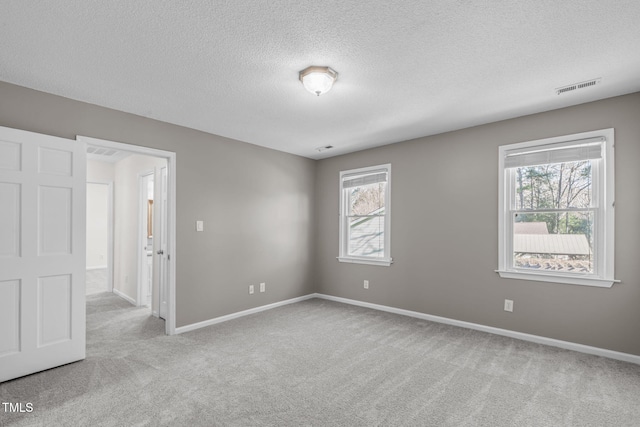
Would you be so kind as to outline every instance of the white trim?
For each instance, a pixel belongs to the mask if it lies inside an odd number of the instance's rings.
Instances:
[[[93,270],[106,269],[109,267],[106,265],[102,265],[104,266],[98,266],[86,267],[86,270]]]
[[[114,294],[122,298],[128,302],[135,306],[137,306],[136,301],[132,298],[122,292],[117,289],[114,288],[113,291]]]
[[[521,340],[550,346],[608,358],[623,361],[640,365],[640,356],[596,347],[529,334],[504,329],[458,320],[407,310],[376,304],[370,303],[339,297],[315,293],[313,297],[372,309],[450,325],[489,333]]]
[[[227,321],[268,310],[290,304],[296,303],[317,297],[317,294],[310,294],[303,296],[294,298],[266,305],[261,306],[246,310],[226,315],[176,328],[175,333],[180,334]]]
[[[614,128],[598,130],[499,146],[499,187],[498,191],[499,199],[498,221],[499,255],[497,272],[503,278],[531,280],[588,286],[609,287],[620,280],[614,280],[614,217],[614,188]],[[594,246],[596,255],[594,261],[594,274],[586,275],[566,275],[549,272],[530,270],[525,272],[512,266],[513,244],[512,218],[509,217],[512,207],[513,183],[511,179],[512,168],[505,167],[505,157],[510,152],[519,152],[539,147],[542,151],[551,145],[576,143],[602,137],[602,160],[592,165],[594,199],[599,201],[595,210],[596,222],[594,226]],[[605,175],[601,176],[603,168]]]
[[[176,239],[177,179],[177,168],[176,153],[172,153],[167,160],[168,183],[167,194],[167,223],[168,253],[169,287],[169,312],[166,321],[166,333],[170,335],[175,334],[176,324],[176,262],[177,258]]]
[[[586,286],[592,286],[609,288],[613,286],[614,282],[619,284],[620,280],[609,280],[586,276],[572,276],[549,273],[541,271],[533,273],[521,271],[510,271],[494,270],[499,274],[501,278],[506,278],[524,280],[559,283]]]
[[[339,262],[350,263],[363,264],[383,266],[389,266],[393,263],[392,259],[378,258],[368,258],[346,257],[337,257]]]
[[[165,333],[173,336],[176,332],[175,321],[176,323],[176,267],[177,256],[176,247],[176,212],[177,170],[176,153],[168,151],[140,146],[77,135],[76,139],[92,145],[126,151],[134,153],[164,158],[167,160],[168,180],[167,198],[168,208],[168,225],[167,227],[168,235],[169,277],[169,308],[165,322]]]
[[[390,241],[391,233],[391,163],[355,169],[340,171],[339,178],[339,254],[337,258],[340,262],[364,264],[384,266],[390,266],[392,262]],[[354,257],[348,255],[347,244],[347,230],[348,226],[346,212],[346,193],[342,183],[347,178],[377,172],[386,172],[385,206],[384,225],[384,258],[372,257]]]
[[[115,226],[114,219],[114,184],[112,180],[108,184],[108,233],[108,245],[107,262],[108,266],[107,273],[108,292],[113,290],[114,274],[114,232]]]
[[[615,235],[615,173],[614,165],[615,149],[615,133],[613,128],[610,128],[606,134],[607,140],[604,146],[602,163],[605,168],[605,186],[599,190],[605,192],[603,198],[605,205],[601,207],[605,217],[602,224],[603,229],[607,231],[603,239],[604,265],[603,278],[615,278],[614,272],[615,260],[614,261],[615,243],[614,237]]]

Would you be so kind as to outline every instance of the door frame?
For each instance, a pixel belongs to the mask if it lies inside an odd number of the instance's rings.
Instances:
[[[168,288],[169,292],[168,299],[169,306],[167,316],[165,320],[165,333],[173,336],[176,332],[176,261],[177,257],[176,246],[176,198],[177,194],[176,179],[177,168],[176,161],[176,153],[169,151],[106,140],[90,137],[78,135],[75,139],[90,145],[130,152],[132,153],[163,158],[167,161],[168,178],[167,193],[167,216],[168,260]]]
[[[107,280],[108,292],[113,292],[113,255],[114,233],[113,201],[113,181],[87,180],[87,184],[107,185],[107,221],[108,225],[107,234]]]

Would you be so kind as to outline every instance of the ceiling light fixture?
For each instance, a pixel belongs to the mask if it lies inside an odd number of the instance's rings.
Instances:
[[[310,66],[299,72],[299,79],[308,91],[318,96],[327,92],[331,89],[333,84],[337,78],[337,72],[328,66]]]

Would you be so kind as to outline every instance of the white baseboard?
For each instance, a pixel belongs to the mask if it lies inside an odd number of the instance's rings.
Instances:
[[[137,306],[136,301],[132,298],[128,296],[122,292],[114,288],[113,291],[113,293],[129,302],[130,303],[135,306]]]
[[[290,299],[270,304],[261,306],[246,310],[226,315],[200,322],[175,328],[175,334],[179,334],[219,323],[225,322],[230,320],[264,311],[282,306],[299,302],[310,299],[315,298],[317,294],[311,294]]]
[[[392,313],[450,325],[466,328],[531,342],[589,354],[608,358],[632,363],[640,365],[640,356],[631,354],[614,351],[591,346],[524,333],[468,322],[407,310],[345,298],[315,293],[309,297],[323,299]]]
[[[86,270],[92,270],[103,269],[107,269],[107,265],[103,265],[105,266],[92,266],[90,267],[88,266],[87,265]]]

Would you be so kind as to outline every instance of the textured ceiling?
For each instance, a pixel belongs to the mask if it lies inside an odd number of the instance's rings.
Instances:
[[[640,91],[640,0],[441,1],[412,0],[324,1],[272,1],[72,0],[3,0],[0,4],[0,80],[35,89],[316,159],[632,92]],[[298,79],[298,71],[310,65],[330,65],[340,74],[332,91],[318,98],[305,91]],[[601,77],[601,84],[557,96],[556,87]],[[314,148],[331,144],[336,148],[319,154]]]

